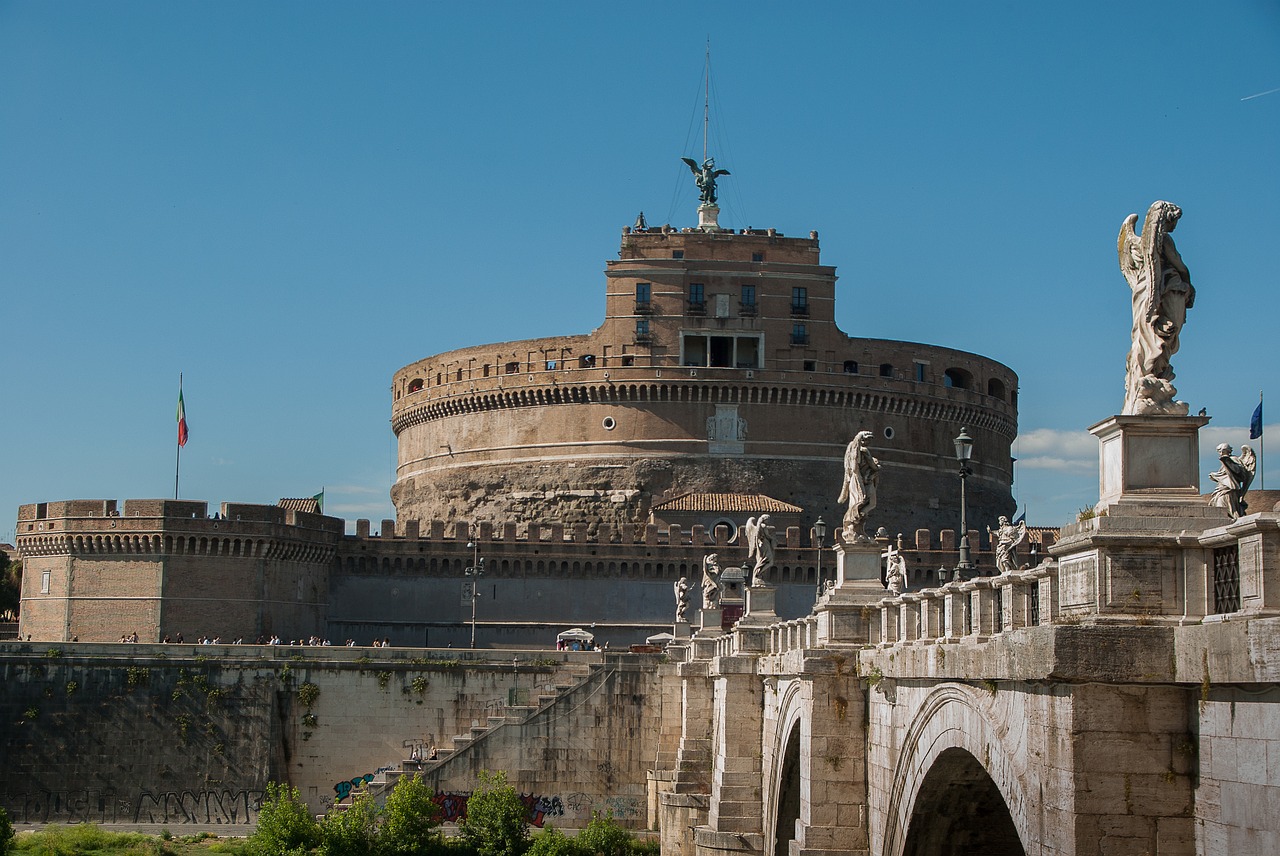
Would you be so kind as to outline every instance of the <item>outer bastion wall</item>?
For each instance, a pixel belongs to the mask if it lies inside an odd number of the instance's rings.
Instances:
[[[473,725],[506,715],[511,704],[534,704],[568,686],[599,655],[558,653],[436,651],[260,646],[118,645],[0,643],[0,669],[6,690],[0,697],[0,717],[10,725],[0,732],[0,804],[16,823],[68,822],[253,825],[267,781],[286,781],[298,787],[313,811],[323,811],[365,778],[402,763],[414,748],[452,751],[455,737],[470,737]],[[644,759],[653,757],[649,737],[636,733],[650,705],[656,667],[640,657],[618,672],[627,678],[617,694],[593,693],[572,717],[487,758],[493,769],[502,763],[519,789],[560,802],[566,819],[592,807],[607,808],[610,795],[644,793]],[[461,792],[473,782],[469,767],[448,779],[450,791]],[[609,771],[600,771],[601,758],[612,759]],[[632,743],[629,753],[611,750]]]

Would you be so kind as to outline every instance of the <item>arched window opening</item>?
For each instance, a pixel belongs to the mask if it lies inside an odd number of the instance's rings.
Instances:
[[[963,369],[953,367],[946,370],[944,374],[944,385],[948,387],[968,390],[973,388],[973,378],[970,372]]]

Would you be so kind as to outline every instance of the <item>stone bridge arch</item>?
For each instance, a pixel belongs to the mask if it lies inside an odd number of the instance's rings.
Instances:
[[[1028,828],[1029,793],[1041,791],[1040,782],[1034,782],[1027,756],[1041,753],[1028,743],[1033,730],[1028,723],[1028,712],[1014,704],[1020,693],[994,693],[960,684],[949,684],[934,688],[922,688],[909,724],[897,742],[898,755],[888,767],[891,777],[879,800],[874,792],[869,797],[873,810],[879,801],[883,812],[879,826],[883,845],[876,851],[888,856],[931,856],[953,852],[955,846],[998,856],[1022,856],[1028,841],[1039,841],[1039,829]],[[912,693],[898,686],[896,703],[910,705]],[[896,706],[890,703],[872,706],[886,709]]]
[[[778,728],[772,736],[772,763],[766,783],[767,795],[764,801],[764,830],[766,856],[787,856],[789,842],[796,838],[796,822],[802,818],[802,769],[800,753],[802,725],[808,721],[808,713],[800,681],[788,681],[778,700]]]

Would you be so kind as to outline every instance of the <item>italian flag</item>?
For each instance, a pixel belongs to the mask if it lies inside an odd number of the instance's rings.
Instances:
[[[178,446],[181,447],[185,446],[189,437],[189,431],[187,421],[185,414],[185,409],[182,391],[180,387],[179,399],[177,404],[176,417],[178,428]]]

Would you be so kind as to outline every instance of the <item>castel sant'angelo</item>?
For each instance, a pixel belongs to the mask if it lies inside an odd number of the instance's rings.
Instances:
[[[475,346],[427,357],[395,372],[392,423],[400,451],[393,498],[399,519],[485,519],[622,525],[649,519],[650,513],[687,494],[761,494],[799,507],[807,520],[838,520],[841,464],[846,445],[858,431],[869,430],[885,474],[872,522],[890,533],[951,526],[959,519],[952,440],[963,427],[975,437],[977,469],[968,483],[976,520],[991,520],[1012,509],[1010,447],[1017,431],[1017,376],[1008,367],[977,355],[930,345],[848,336],[835,325],[836,268],[821,263],[818,233],[790,238],[773,229],[722,229],[717,208],[704,200],[696,227],[646,226],[643,215],[623,232],[618,258],[605,265],[605,322],[592,333]]]
[[[721,228],[713,164],[692,165],[702,194],[695,227],[649,226],[642,216],[623,230],[618,258],[605,264],[605,321],[594,332],[469,347],[424,358],[395,372],[391,418],[399,449],[393,496],[397,520],[357,521],[354,536],[309,501],[284,501],[278,506],[160,500],[84,500],[26,504],[19,510],[18,547],[26,560],[21,633],[49,640],[113,641],[129,630],[156,641],[169,634],[389,639],[401,645],[465,644],[470,631],[481,645],[544,643],[553,627],[590,623],[621,645],[670,626],[672,585],[681,577],[697,578],[704,556],[715,550],[724,564],[746,560],[741,529],[750,517],[769,513],[780,550],[768,581],[778,586],[777,614],[789,618],[807,613],[834,559],[823,555],[820,518],[830,527],[829,549],[840,539],[842,462],[849,442],[862,431],[881,467],[878,496],[865,520],[867,531],[917,548],[917,573],[938,565],[930,550],[952,548],[960,501],[952,439],[965,428],[974,440],[973,468],[967,479],[968,519],[979,526],[1013,510],[1011,444],[1017,432],[1017,377],[1011,369],[985,357],[937,346],[848,336],[836,326],[836,268],[821,263],[818,234],[790,238],[774,229]],[[481,557],[488,562],[475,598],[458,588]]]

